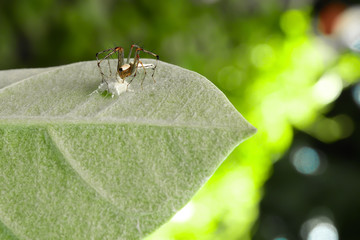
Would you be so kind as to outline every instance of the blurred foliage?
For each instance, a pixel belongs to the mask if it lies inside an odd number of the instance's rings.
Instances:
[[[219,168],[215,174],[186,207],[168,223],[151,235],[148,239],[250,239],[252,226],[258,215],[258,204],[262,196],[262,187],[271,172],[272,164],[281,157],[291,145],[294,128],[307,132],[319,139],[330,142],[346,137],[348,133],[341,119],[328,119],[324,115],[343,88],[355,82],[360,76],[360,59],[352,53],[339,54],[312,33],[311,6],[304,5],[296,10],[283,4],[287,1],[271,0],[267,1],[205,0],[167,0],[155,1],[135,0],[131,1],[99,0],[56,1],[50,0],[15,0],[0,2],[0,68],[42,67],[94,59],[97,51],[116,46],[122,46],[127,50],[133,42],[160,55],[160,59],[195,71],[207,77],[223,91],[238,110],[259,130],[256,136],[241,144]],[[332,132],[326,130],[338,125],[338,131]],[[317,121],[323,128],[313,128]]]

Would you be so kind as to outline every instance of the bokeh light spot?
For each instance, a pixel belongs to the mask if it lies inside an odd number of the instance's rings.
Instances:
[[[326,223],[321,223],[317,225],[316,225],[310,232],[307,239],[310,240],[338,240],[338,234],[336,229],[332,224]]]
[[[286,12],[282,15],[280,22],[281,29],[287,34],[292,36],[302,34],[307,30],[308,26],[307,20],[305,16],[301,11],[295,10],[291,10]]]
[[[360,39],[359,39],[355,41],[354,41],[351,47],[353,50],[360,51]]]
[[[352,91],[352,95],[355,102],[359,107],[360,105],[360,84],[356,84],[353,88]]]
[[[232,66],[228,66],[221,69],[218,74],[218,78],[219,86],[223,89],[228,90],[226,91],[231,91],[235,90],[241,86],[244,76],[244,75],[241,70],[238,69]]]
[[[347,83],[353,83],[357,82],[360,76],[360,70],[359,72],[360,66],[360,59],[357,55],[351,54],[347,53],[349,54],[345,54],[340,57],[338,65],[336,66],[336,70],[342,77]]]
[[[289,240],[287,238],[283,237],[278,237],[274,238],[274,240]]]
[[[326,217],[321,216],[321,217],[314,218],[309,220],[303,224],[301,231],[301,233],[306,240],[337,240],[339,239],[338,232],[336,228],[328,218]]]
[[[340,94],[342,90],[343,86],[342,81],[339,75],[333,73],[329,73],[322,76],[316,84],[314,85],[313,90],[313,95],[316,101],[317,101],[321,104],[326,104],[330,103],[336,99]]]
[[[333,142],[341,138],[342,136],[342,130],[341,126],[339,122],[329,118],[324,117],[320,117],[313,126],[314,136],[321,141],[326,143]]]
[[[292,161],[292,162],[294,166],[297,171],[303,174],[309,175],[317,173],[320,167],[320,157],[317,151],[312,148],[308,147],[302,147],[296,151],[293,156]]]
[[[185,222],[187,221],[193,216],[194,212],[194,207],[192,203],[190,202],[183,208],[178,212],[175,215],[171,220],[171,221],[176,222]]]
[[[255,66],[260,69],[266,69],[270,67],[274,64],[275,60],[275,55],[274,51],[271,46],[270,46],[267,44],[260,44],[253,48],[252,52],[251,53],[251,60],[254,65]]]
[[[355,127],[355,125],[352,118],[345,114],[341,114],[332,118],[328,118],[320,116],[313,125],[309,131],[312,135],[321,141],[327,143],[337,141],[337,140],[346,138],[353,134]]]
[[[354,123],[352,119],[352,118],[347,115],[343,114],[341,114],[334,117],[333,120],[340,126],[341,132],[340,138],[346,138],[350,136],[354,131]]]

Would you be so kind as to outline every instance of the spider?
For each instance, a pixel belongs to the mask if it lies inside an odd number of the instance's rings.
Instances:
[[[111,75],[111,69],[109,59],[110,56],[116,53],[118,54],[117,75],[122,81],[123,84],[125,79],[133,74],[134,74],[132,78],[127,85],[128,87],[136,76],[139,63],[144,70],[144,75],[141,82],[141,87],[142,87],[146,74],[146,68],[152,68],[153,70],[152,76],[154,83],[156,82],[154,78],[155,70],[158,64],[159,56],[156,54],[142,48],[137,45],[133,44],[131,47],[126,63],[124,61],[124,49],[121,47],[116,47],[101,51],[96,54],[97,62],[98,67],[102,77],[102,82],[107,84],[109,83],[105,80],[105,76],[102,70],[100,65],[103,60],[108,59],[109,69]],[[156,57],[156,64],[143,64],[140,58],[139,54],[141,51]],[[135,49],[134,57],[132,62],[130,62],[130,58],[133,50],[134,47]],[[107,55],[99,61],[99,55],[105,53]]]

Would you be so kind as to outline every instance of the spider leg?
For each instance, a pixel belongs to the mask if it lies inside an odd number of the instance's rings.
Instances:
[[[137,72],[137,68],[138,68],[136,65],[135,69],[135,73],[132,78],[127,85],[128,86],[129,86],[136,76]]]
[[[134,45],[131,45],[130,51],[127,59],[127,63],[129,64],[131,55],[132,53],[133,48],[140,49],[142,48],[137,45],[133,44]],[[136,52],[135,55],[136,57]]]
[[[98,56],[103,53],[106,52],[113,50],[114,49],[109,49],[101,51],[97,53],[96,52],[97,65],[99,69],[100,73],[102,77],[102,82],[106,82],[107,83],[104,78],[104,74],[101,69],[100,64],[102,60],[103,62],[103,60],[102,58],[99,62],[99,58]]]
[[[135,56],[133,66],[133,70],[132,68],[131,74],[135,73],[134,74],[134,75],[130,81],[129,82],[127,86],[129,86],[136,76],[139,62],[139,59],[140,57],[138,53],[139,49],[138,47],[135,52]]]
[[[147,50],[143,49],[141,49],[142,51],[146,53],[155,57],[156,57],[156,63],[153,69],[153,73],[152,76],[154,83],[156,82],[154,78],[155,71],[159,60],[159,56],[156,54]]]
[[[133,68],[131,73],[134,73],[135,71],[135,75],[138,67],[138,66],[140,58],[139,53],[140,50],[141,52],[141,48],[137,48],[135,51],[134,61],[133,64],[134,68]]]
[[[127,60],[129,63],[132,51],[133,48],[136,47],[136,51],[143,51],[143,52],[153,56],[156,57],[156,62],[154,67],[153,68],[152,78],[155,84],[155,82],[156,82],[154,78],[155,70],[156,70],[159,59],[159,56],[156,54],[150,51],[146,50],[142,48],[137,45],[133,45],[132,44],[131,49]],[[136,53],[135,54],[136,56]]]
[[[154,72],[155,66],[155,65],[151,63],[149,64],[143,64],[143,67],[146,69],[150,69],[151,68]],[[156,81],[153,76],[153,75],[152,73],[152,78],[154,82],[155,84],[156,82]]]
[[[144,70],[144,75],[141,82],[141,87],[143,90],[143,83],[145,79],[146,75],[146,70],[143,63],[141,62],[143,61],[139,61],[139,62],[142,66],[142,67]]]
[[[142,48],[137,45],[133,44],[131,47],[127,60],[127,63],[133,66],[131,70],[131,74],[134,74],[131,80],[129,81],[128,86],[129,86],[136,76],[138,68],[139,63],[141,64],[143,69],[144,69],[144,75],[141,81],[141,86],[143,89],[143,83],[145,79],[146,75],[146,68],[152,68],[153,70],[152,76],[154,83],[156,82],[154,78],[155,71],[158,63],[159,57],[158,55],[154,53],[149,51]],[[141,51],[148,54],[153,56],[156,57],[156,61],[155,65],[153,64],[143,64],[140,60],[139,52]],[[130,58],[133,52],[133,48],[136,48],[134,55],[134,58],[133,63],[130,64]]]
[[[124,62],[124,49],[121,47],[117,47],[116,49],[118,52],[118,62],[117,71],[119,71],[119,69],[123,66]]]
[[[97,64],[98,67],[102,77],[102,82],[104,82],[108,85],[107,81],[105,80],[105,76],[102,70],[101,69],[101,65],[100,67],[101,62],[105,60],[106,59],[107,59],[113,54],[117,52],[117,49],[116,48],[112,48],[110,49],[104,50],[100,52],[99,52],[96,54]],[[99,54],[103,53],[105,52],[109,52],[106,56],[99,61]],[[108,61],[110,72],[111,72],[110,64]]]

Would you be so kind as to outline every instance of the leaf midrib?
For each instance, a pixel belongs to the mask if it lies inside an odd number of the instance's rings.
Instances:
[[[211,129],[238,130],[243,130],[241,124],[235,125],[219,125],[199,123],[200,124],[195,124],[191,122],[182,122],[176,123],[157,120],[149,120],[143,121],[138,119],[134,121],[134,119],[120,119],[116,118],[112,119],[107,117],[106,119],[98,118],[77,118],[72,119],[68,117],[67,118],[59,117],[29,117],[25,116],[17,117],[0,117],[0,126],[4,125],[21,126],[32,126],[63,125],[124,125],[158,127],[180,128],[193,129]],[[257,130],[249,125],[248,127],[249,133]]]
[[[3,214],[0,214],[0,224],[2,224],[9,232],[12,236],[13,237],[16,239],[20,240],[21,239],[16,233],[15,235],[15,231],[6,224],[5,223],[3,219],[2,218]]]

